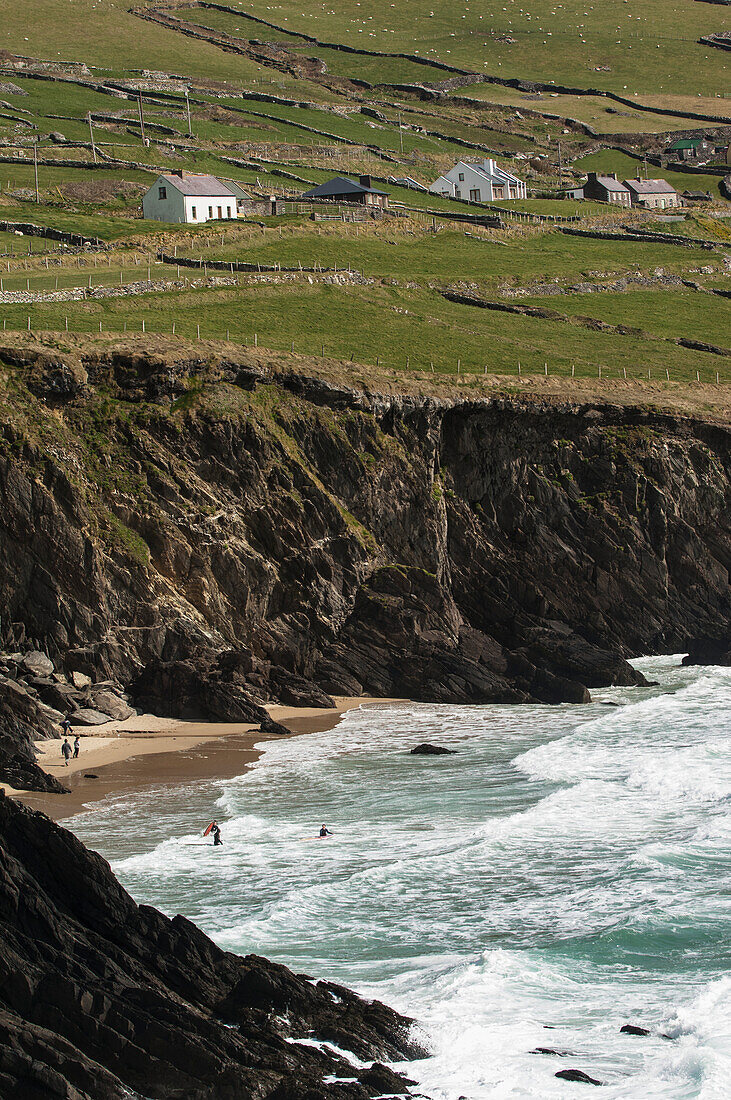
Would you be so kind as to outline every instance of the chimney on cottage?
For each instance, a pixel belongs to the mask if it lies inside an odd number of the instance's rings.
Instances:
[[[365,188],[371,188],[372,184],[370,175],[359,175],[359,181],[360,185]]]
[[[597,173],[595,172],[589,171],[588,174],[588,181],[592,182],[596,182],[597,177]]]

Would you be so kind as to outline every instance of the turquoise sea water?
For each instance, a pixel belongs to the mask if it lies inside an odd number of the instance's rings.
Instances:
[[[574,1066],[605,1082],[604,1098],[725,1100],[731,1093],[731,848],[730,668],[681,668],[677,656],[635,661],[657,688],[596,690],[591,706],[465,707],[420,704],[370,705],[348,714],[334,731],[267,743],[261,761],[243,777],[109,800],[68,822],[83,841],[103,854],[136,899],[193,919],[225,949],[260,953],[314,976],[332,978],[413,1015],[433,1055],[406,1068],[433,1100],[578,1097],[590,1087],[555,1079],[555,1071]],[[408,749],[427,739],[459,750],[453,757],[412,757]],[[215,850],[200,834],[212,816],[221,823],[225,845]],[[628,1021],[652,1029],[647,1039],[619,1034]],[[324,821],[336,835],[328,841],[308,840]],[[532,1054],[537,1046],[571,1052],[566,1056]]]

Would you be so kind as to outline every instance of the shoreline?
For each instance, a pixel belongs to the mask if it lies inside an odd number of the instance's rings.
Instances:
[[[282,739],[285,735],[262,732],[257,725],[242,723],[223,723],[164,718],[144,713],[123,721],[105,724],[103,734],[88,734],[89,727],[76,727],[71,733],[81,733],[81,755],[65,766],[61,758],[61,738],[36,742],[39,766],[70,788],[70,793],[62,794],[15,790],[4,784],[6,794],[58,822],[94,807],[108,796],[135,792],[165,784],[233,778],[247,770],[262,754],[255,746],[263,742]],[[364,697],[336,697],[336,708],[299,708],[274,704],[266,707],[272,718],[288,726],[291,737],[334,729],[344,714],[365,704],[388,704],[399,700]]]

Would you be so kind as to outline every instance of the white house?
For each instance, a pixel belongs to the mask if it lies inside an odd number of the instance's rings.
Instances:
[[[436,180],[429,188],[430,192],[447,197],[485,203],[494,201],[527,197],[527,188],[525,183],[512,174],[501,168],[491,159],[485,159],[479,162],[471,163],[460,161],[447,173]]]
[[[160,175],[144,196],[142,202],[144,218],[167,222],[201,224],[214,220],[236,218],[238,214],[236,193],[226,184],[212,176],[176,170]]]

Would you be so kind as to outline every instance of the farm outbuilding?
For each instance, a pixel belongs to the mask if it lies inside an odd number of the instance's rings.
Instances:
[[[215,177],[180,171],[172,171],[160,175],[142,199],[143,216],[148,219],[174,223],[202,224],[214,220],[234,219],[238,216],[237,197],[231,187]]]
[[[344,177],[336,177],[302,194],[300,198],[321,201],[327,201],[355,203],[383,209],[388,207],[388,193],[372,187],[370,176],[360,176],[358,183]]]

